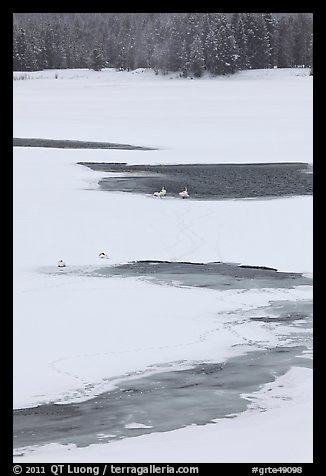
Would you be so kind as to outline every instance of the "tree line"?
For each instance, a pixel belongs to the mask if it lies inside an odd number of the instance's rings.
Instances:
[[[90,68],[98,71],[105,67],[111,67],[120,70],[133,70],[137,68],[151,68],[157,73],[179,72],[183,77],[192,76],[199,77],[206,71],[214,75],[232,74],[239,70],[265,68],[312,67],[313,57],[313,20],[311,14],[303,13],[291,14],[277,18],[270,13],[179,13],[173,14],[155,13],[79,13],[25,14],[14,14],[13,35],[13,71],[31,71],[47,69],[76,68]]]

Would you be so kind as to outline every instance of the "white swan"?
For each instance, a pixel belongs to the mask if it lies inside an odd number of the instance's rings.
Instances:
[[[62,259],[58,261],[58,267],[66,267],[66,264],[65,263]]]
[[[161,190],[162,191],[156,192],[155,191],[153,195],[161,198],[165,196],[166,194],[166,190],[163,186]]]
[[[104,259],[108,259],[109,258],[107,254],[103,252],[101,252],[98,256],[100,257],[98,258]]]
[[[179,194],[183,199],[185,198],[189,198],[189,193],[188,195],[187,187],[185,187],[185,189],[183,191],[179,192]]]

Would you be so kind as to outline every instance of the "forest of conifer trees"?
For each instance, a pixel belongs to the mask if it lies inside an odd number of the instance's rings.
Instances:
[[[100,71],[103,67],[111,67],[120,70],[133,70],[137,68],[151,68],[158,73],[178,72],[185,77],[190,76],[200,77],[206,71],[214,75],[232,74],[239,70],[265,68],[312,67],[313,47],[313,25],[312,14],[304,13],[289,14],[278,17],[270,13],[236,13],[230,14],[212,13],[25,13],[14,14],[13,35],[13,71],[33,71],[47,69],[72,68],[88,68]]]

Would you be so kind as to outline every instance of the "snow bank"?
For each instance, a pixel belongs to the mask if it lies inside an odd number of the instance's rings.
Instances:
[[[156,76],[152,71],[136,74],[109,69],[99,72],[84,70],[62,70],[27,73],[36,80],[14,81],[14,137],[29,137],[102,141],[140,145],[172,150],[173,154],[160,157],[160,161],[225,163],[276,162],[312,162],[312,110],[313,78],[308,75],[308,70],[288,69],[243,71],[231,77],[205,78],[198,80],[172,79],[168,76]],[[53,77],[58,73],[59,79]]]

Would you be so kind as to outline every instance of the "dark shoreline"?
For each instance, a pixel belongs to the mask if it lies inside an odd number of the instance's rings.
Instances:
[[[148,147],[138,146],[127,144],[122,144],[106,142],[85,141],[75,140],[67,140],[32,138],[13,138],[13,147],[28,147],[51,148],[78,149],[109,149],[132,150],[158,150],[153,148]]]
[[[231,289],[239,289],[284,288],[290,289],[296,286],[305,285],[312,286],[313,279],[298,273],[278,271],[274,268],[263,266],[241,265],[234,263],[213,262],[205,263],[196,263],[172,261],[144,260],[121,264],[97,266],[68,266],[62,269],[55,267],[44,267],[39,270],[43,273],[53,275],[68,275],[109,278],[116,277],[126,278],[137,277],[159,285],[169,285],[181,287],[186,286],[220,290]]]

